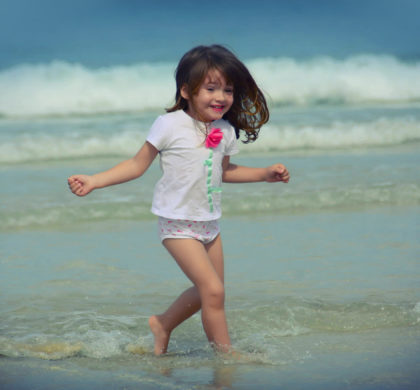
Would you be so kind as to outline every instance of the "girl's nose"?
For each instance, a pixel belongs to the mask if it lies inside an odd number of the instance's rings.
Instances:
[[[226,99],[225,92],[222,90],[217,90],[216,96],[216,100],[224,100]]]

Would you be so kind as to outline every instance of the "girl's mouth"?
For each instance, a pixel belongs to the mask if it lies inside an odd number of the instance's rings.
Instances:
[[[214,105],[212,106],[211,106],[213,110],[217,111],[218,112],[222,112],[224,108],[224,106],[220,105]]]

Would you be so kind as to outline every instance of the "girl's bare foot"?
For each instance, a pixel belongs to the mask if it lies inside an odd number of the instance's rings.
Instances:
[[[158,315],[154,315],[149,318],[149,325],[152,332],[154,336],[154,355],[158,356],[166,353],[167,351],[170,335],[164,328],[161,323]]]

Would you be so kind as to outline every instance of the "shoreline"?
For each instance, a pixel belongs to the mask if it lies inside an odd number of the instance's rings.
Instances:
[[[94,363],[83,357],[58,360],[46,360],[31,358],[0,358],[0,383],[2,390],[54,390],[58,389],[99,390],[104,388],[115,389],[133,389],[152,390],[171,389],[194,390],[198,388],[248,390],[260,388],[266,390],[290,389],[331,390],[342,388],[349,390],[416,390],[420,379],[420,365],[417,360],[419,349],[413,342],[419,338],[418,332],[408,333],[405,345],[395,345],[392,338],[383,347],[383,351],[351,353],[345,350],[345,346],[333,353],[322,354],[315,358],[310,356],[295,362],[275,365],[243,362],[235,363],[211,357],[197,367],[186,355],[170,354],[164,357],[133,356],[125,360],[125,365],[121,364],[121,359],[99,359]],[[359,337],[359,342],[366,342],[368,346],[384,338],[384,334],[367,332]],[[340,340],[341,335],[335,335],[331,341],[332,345]],[[402,331],[397,329],[385,336],[389,337]]]

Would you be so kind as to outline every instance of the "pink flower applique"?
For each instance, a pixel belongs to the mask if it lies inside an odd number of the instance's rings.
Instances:
[[[223,138],[223,133],[220,128],[213,128],[207,136],[205,142],[205,146],[208,148],[213,148],[217,147]]]

